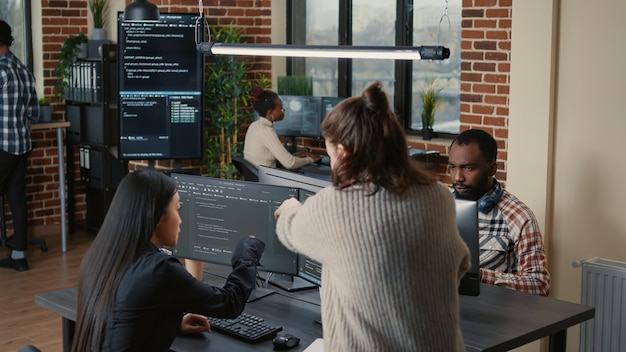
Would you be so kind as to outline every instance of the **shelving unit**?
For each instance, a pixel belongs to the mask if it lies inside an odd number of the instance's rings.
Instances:
[[[127,162],[119,160],[117,152],[119,142],[118,119],[118,81],[117,48],[115,44],[102,44],[101,57],[95,58],[79,59],[74,65],[69,83],[64,92],[66,104],[66,118],[71,124],[67,134],[68,144],[73,155],[74,147],[79,147],[80,163],[80,178],[86,189],[87,215],[86,219],[88,228],[95,230],[99,229],[121,178],[129,172]],[[69,182],[68,193],[69,200],[74,198],[73,180],[74,166],[71,161],[68,165]]]

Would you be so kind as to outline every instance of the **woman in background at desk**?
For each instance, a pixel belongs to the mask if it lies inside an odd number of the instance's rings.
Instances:
[[[250,94],[254,109],[260,116],[259,120],[252,122],[247,131],[244,144],[244,158],[258,168],[260,165],[276,167],[276,160],[286,169],[296,169],[320,161],[321,157],[318,155],[306,152],[298,156],[294,156],[287,151],[281,142],[276,132],[272,127],[274,123],[283,119],[284,114],[282,101],[276,93],[270,90],[265,90],[257,85],[251,88]]]
[[[146,170],[133,172],[124,177],[118,188],[102,225],[90,248],[81,263],[79,284],[76,329],[71,351],[168,351],[177,333],[209,332],[210,328],[206,316],[213,316],[221,318],[235,318],[242,312],[255,283],[256,269],[264,248],[264,243],[254,237],[245,237],[238,243],[231,260],[233,269],[223,288],[214,287],[192,277],[176,258],[170,256],[169,248],[176,246],[180,230],[181,219],[179,215],[180,199],[175,183],[171,178],[159,172]]]
[[[294,198],[285,201],[276,211],[278,238],[290,249],[304,254],[322,264],[321,307],[325,351],[465,351],[459,324],[460,319],[458,289],[461,277],[469,267],[469,251],[457,231],[454,199],[447,188],[438,182],[435,175],[417,165],[407,154],[405,133],[393,112],[379,82],[374,82],[358,97],[352,97],[338,104],[321,124],[332,171],[333,186],[325,188],[301,204]]]

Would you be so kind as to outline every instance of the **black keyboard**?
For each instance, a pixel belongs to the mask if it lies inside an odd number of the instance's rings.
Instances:
[[[232,319],[223,319],[208,317],[208,321],[211,327],[211,331],[217,331],[232,336],[249,343],[255,343],[275,337],[277,333],[283,329],[282,326],[272,326],[265,324],[263,319],[243,312],[239,317]]]

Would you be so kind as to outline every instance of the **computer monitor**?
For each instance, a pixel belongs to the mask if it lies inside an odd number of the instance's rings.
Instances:
[[[178,257],[222,265],[231,266],[231,256],[239,240],[245,236],[254,235],[265,243],[265,249],[258,270],[274,273],[297,275],[297,254],[289,250],[280,243],[275,232],[276,224],[274,213],[283,201],[291,197],[298,197],[298,189],[294,187],[284,187],[245,181],[220,179],[208,177],[173,173],[171,177],[175,180],[181,200],[180,216],[182,220],[181,231],[177,246],[173,248],[173,254]]]
[[[325,96],[321,97],[321,121],[323,121],[330,112],[338,103],[345,99],[346,98],[336,97],[332,97]]]
[[[479,237],[478,214],[477,202],[466,200],[456,199],[456,218],[458,230],[460,235],[470,250],[470,261],[471,265],[469,270],[465,274],[461,280],[459,288],[459,294],[464,295],[470,295],[475,296],[480,294],[480,288]]]
[[[318,286],[321,286],[322,274],[322,264],[318,262],[303,254],[298,254],[298,277],[299,277]],[[311,191],[304,189],[299,189],[299,200],[302,204],[310,197],[314,195],[316,192]]]
[[[283,103],[284,116],[283,120],[274,122],[273,128],[279,136],[294,138],[300,137],[323,138],[321,131],[321,123],[330,111],[345,98],[324,96],[307,96],[281,95],[280,98]],[[255,120],[259,119],[259,115],[255,111]]]
[[[301,202],[305,202],[307,198],[324,188],[333,185],[330,181],[323,179],[311,177],[296,172],[264,166],[259,166],[259,183],[271,185],[298,188],[299,192],[298,198]],[[306,288],[313,288],[321,285],[321,264],[299,253],[298,258],[298,268],[297,275],[287,278],[273,278],[270,282],[275,285],[288,291],[293,291]],[[305,282],[301,279],[307,280]]]
[[[332,185],[329,175],[324,177],[311,173],[291,171],[284,169],[279,169],[261,165],[258,169],[259,177],[259,183],[279,186],[292,187],[306,190],[312,192],[316,192],[324,188]]]
[[[283,103],[284,116],[283,120],[275,122],[273,127],[278,135],[283,136],[307,137],[318,138],[321,136],[320,128],[321,122],[321,102],[319,97],[311,96],[303,96],[281,95],[280,97]]]
[[[194,39],[197,33],[202,31],[203,20],[198,22],[199,14],[175,13],[161,13],[159,21],[125,21],[121,11],[118,15],[119,108],[119,158],[129,160],[144,159],[148,160],[165,159],[192,159],[201,158],[203,153],[204,73],[205,60],[201,52],[197,50]]]

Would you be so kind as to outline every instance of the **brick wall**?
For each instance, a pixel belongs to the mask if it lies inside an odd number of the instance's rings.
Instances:
[[[38,131],[33,134],[34,149],[30,156],[27,175],[27,195],[29,212],[28,217],[30,226],[60,224],[60,205],[58,187],[58,168],[57,147],[55,130]],[[88,21],[89,12],[87,0],[42,0],[42,18],[33,18],[32,21],[41,21],[42,25],[44,96],[54,96],[53,89],[57,79],[55,68],[58,61],[58,53],[65,39],[70,35],[76,35],[81,32],[89,34]],[[251,43],[271,43],[271,0],[203,0],[209,26],[226,26],[231,24],[244,28],[244,41]],[[76,221],[86,219],[85,187],[79,179],[79,161],[78,148],[74,148],[66,162],[73,162],[75,173],[73,181],[76,193],[75,198],[67,201],[75,203],[75,216]],[[198,0],[150,0],[163,12],[197,13]],[[271,61],[269,57],[249,58],[252,67],[250,75],[261,73],[270,78]],[[64,103],[53,103],[53,120],[64,120]],[[9,209],[5,202],[5,212],[8,222],[8,233],[12,233],[12,223]],[[159,167],[172,168],[173,163],[159,163]],[[139,167],[148,165],[140,162]],[[186,161],[183,166],[191,163]],[[132,0],[126,0],[127,5]]]
[[[461,129],[478,128],[487,130],[497,139],[500,150],[498,157],[499,169],[497,176],[502,181],[506,181],[506,171],[510,74],[511,20],[512,0],[463,0],[462,42]],[[34,133],[36,148],[31,155],[28,176],[29,221],[31,225],[59,224],[60,220],[56,150],[55,131]],[[54,68],[58,59],[58,52],[66,37],[81,32],[88,33],[87,18],[89,14],[86,0],[42,0],[43,56],[45,86],[44,93],[51,96],[56,77]],[[271,0],[204,0],[209,26],[223,26],[231,24],[244,28],[244,40],[249,43],[271,43]],[[412,139],[411,145],[417,148],[438,150],[441,154],[439,170],[444,183],[449,181],[445,170],[450,140],[435,139],[427,142]],[[175,5],[169,0],[151,0],[164,12],[197,12],[197,0],[178,0]],[[265,57],[248,58],[253,66],[251,74],[262,72],[270,79],[270,59]],[[76,220],[84,219],[86,214],[84,190],[79,187],[75,199],[71,200],[76,206]],[[64,105],[54,104],[54,120],[64,119]],[[78,170],[78,155],[76,150],[69,158]],[[79,175],[75,175],[74,184],[80,186]],[[307,145],[320,146],[318,141],[309,141]],[[171,164],[165,163],[162,167],[170,168]]]

